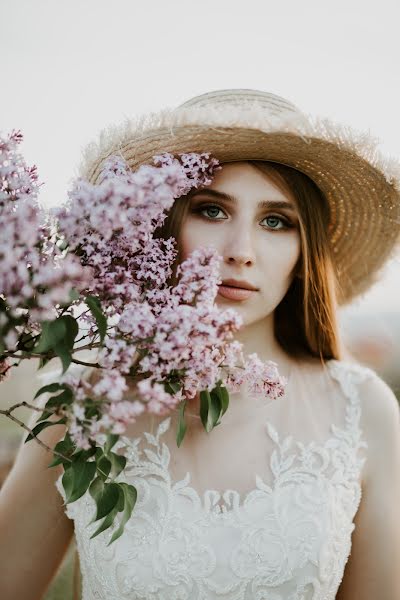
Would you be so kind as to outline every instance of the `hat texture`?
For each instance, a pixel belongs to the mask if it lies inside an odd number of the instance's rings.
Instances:
[[[288,100],[272,93],[249,89],[228,89],[209,92],[190,99],[179,106],[139,115],[102,129],[97,140],[84,147],[78,174],[93,184],[98,183],[103,161],[112,154],[122,155],[133,171],[145,163],[150,163],[154,155],[163,153],[208,152],[222,163],[247,160],[267,160],[281,163],[302,171],[316,183],[327,198],[330,210],[329,234],[340,285],[338,301],[340,305],[346,304],[364,292],[379,279],[380,272],[388,259],[395,257],[400,245],[400,164],[397,159],[383,155],[378,148],[379,140],[368,132],[361,132],[349,126],[303,112]]]

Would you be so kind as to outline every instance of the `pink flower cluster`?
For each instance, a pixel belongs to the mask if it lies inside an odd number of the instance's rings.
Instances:
[[[142,413],[166,414],[184,400],[190,400],[201,390],[211,391],[221,380],[229,391],[236,391],[247,380],[252,390],[273,398],[283,395],[284,380],[279,377],[275,363],[262,364],[255,354],[244,360],[240,343],[230,341],[243,320],[233,309],[219,310],[214,302],[218,291],[221,258],[213,246],[197,249],[177,267],[177,286],[167,286],[177,254],[174,239],[154,239],[154,231],[162,224],[175,199],[189,192],[191,188],[210,184],[215,171],[221,168],[217,160],[207,153],[163,154],[153,157],[154,165],[142,165],[134,173],[121,157],[113,156],[104,161],[97,186],[78,178],[69,194],[67,203],[45,215],[37,203],[37,170],[27,168],[15,148],[22,138],[17,131],[0,144],[0,209],[6,232],[0,248],[0,317],[0,328],[6,349],[14,349],[22,329],[10,327],[9,317],[16,319],[17,311],[25,310],[26,322],[40,330],[40,321],[57,317],[56,309],[62,303],[69,307],[76,301],[70,297],[72,289],[79,292],[79,302],[89,301],[88,296],[97,299],[99,312],[107,317],[107,330],[99,349],[97,361],[102,368],[97,383],[91,383],[66,371],[61,380],[73,389],[74,401],[67,411],[70,435],[79,447],[89,448],[89,441],[104,429],[120,435]],[[94,341],[100,327],[94,310],[81,314],[77,321],[89,323],[89,347]],[[127,399],[127,376],[142,376],[137,385],[137,399]],[[95,401],[101,413],[97,419],[84,417],[87,400]]]
[[[93,185],[83,179],[78,179],[69,194],[69,202],[63,206],[52,209],[52,213],[57,222],[58,234],[64,238],[70,251],[78,255],[82,264],[92,267],[93,279],[91,285],[85,292],[101,297],[103,307],[108,315],[117,314],[129,303],[140,301],[143,289],[161,289],[171,274],[171,265],[176,255],[173,239],[167,240],[152,239],[152,235],[156,227],[161,226],[176,197],[188,192],[192,186],[206,185],[211,182],[211,174],[218,168],[218,161],[207,154],[182,154],[179,159],[165,153],[154,157],[155,166],[145,164],[133,173],[122,158],[113,155],[104,162],[99,178],[99,184]],[[154,301],[160,301],[160,296],[155,293]]]
[[[58,303],[69,303],[72,288],[79,289],[88,286],[91,274],[82,267],[77,257],[73,255],[64,256],[49,234],[47,219],[45,213],[38,203],[37,197],[39,187],[36,166],[27,167],[23,158],[16,150],[23,138],[21,131],[13,131],[8,137],[0,136],[0,214],[2,234],[0,240],[0,345],[11,351],[15,349],[20,334],[27,326],[31,330],[38,326],[39,321],[56,318],[57,314],[55,308]]]
[[[285,387],[287,380],[285,377],[279,375],[278,366],[274,361],[262,362],[256,353],[252,353],[243,361],[244,369],[232,364],[225,383],[226,387],[232,392],[238,391],[244,383],[248,383],[248,393],[261,394],[272,399],[276,399],[283,396]]]
[[[172,264],[176,257],[175,239],[157,240],[152,237],[155,228],[161,225],[175,198],[188,192],[192,186],[209,185],[213,172],[218,168],[218,161],[207,154],[182,154],[178,159],[166,153],[153,158],[157,168],[145,164],[132,174],[122,159],[114,156],[105,161],[98,185],[94,186],[83,180],[78,181],[69,196],[69,205],[53,210],[59,235],[65,236],[69,249],[77,254],[83,263],[91,267],[93,273],[92,288],[86,293],[97,294],[106,313],[116,318],[114,326],[110,328],[98,356],[98,362],[104,369],[100,375],[100,380],[87,394],[98,398],[103,397],[110,402],[96,427],[109,425],[110,419],[114,421],[113,432],[118,432],[144,410],[164,415],[185,398],[192,398],[199,389],[212,389],[222,374],[219,367],[228,335],[242,324],[239,315],[233,310],[219,311],[213,303],[218,290],[220,257],[216,257],[215,248],[200,249],[177,268],[179,283],[175,288],[168,288],[165,283],[172,272]],[[132,366],[137,374],[150,374],[138,383],[137,389],[141,402],[127,402],[122,398],[127,390],[120,373],[132,374]],[[173,394],[165,391],[164,382],[182,383],[182,388]],[[73,427],[82,442],[83,432],[74,423]],[[115,401],[120,405],[116,411]]]
[[[84,386],[87,396],[105,400],[102,417],[85,428],[78,418],[80,413],[75,410],[70,432],[81,446],[88,447],[90,439],[105,428],[119,434],[144,411],[165,415],[183,400],[191,400],[199,390],[212,390],[221,379],[229,391],[236,391],[245,381],[249,382],[251,391],[263,393],[272,399],[282,395],[284,382],[271,362],[264,365],[254,354],[245,362],[239,342],[229,342],[242,323],[242,319],[233,309],[219,310],[215,303],[218,288],[221,258],[214,247],[197,249],[177,267],[177,285],[172,288],[166,286],[176,255],[174,239],[162,240],[152,238],[155,228],[161,225],[175,198],[188,192],[192,186],[208,185],[215,170],[219,168],[218,161],[207,154],[182,154],[177,158],[165,153],[154,157],[155,166],[143,165],[135,172],[131,172],[122,158],[114,156],[105,161],[98,186],[79,179],[70,195],[69,205],[54,211],[58,221],[58,232],[66,238],[70,250],[79,255],[82,263],[91,267],[93,272],[92,287],[86,291],[98,296],[106,313],[114,317],[114,324],[108,331],[97,359],[102,368],[99,380],[91,388],[88,382],[74,381],[66,376],[78,399],[80,386]],[[144,376],[137,384],[137,399],[125,399],[128,388],[124,374]],[[175,385],[173,394],[165,389],[168,384]]]
[[[150,382],[167,381],[172,372],[184,374],[182,392],[186,398],[192,398],[199,389],[212,389],[221,375],[220,363],[225,353],[224,349],[229,336],[242,325],[242,319],[233,309],[219,310],[214,302],[218,290],[220,258],[213,248],[207,249],[202,248],[194,251],[188,259],[178,266],[177,273],[180,277],[179,284],[171,289],[161,309],[154,312],[152,302],[147,302],[145,293],[140,306],[133,303],[125,307],[115,328],[115,333],[110,337],[98,360],[102,366],[113,369],[118,368],[123,372],[130,365],[126,356],[129,346],[127,342],[121,345],[121,336],[138,342],[136,349],[147,352],[139,362],[138,373],[151,373],[146,384],[142,382],[138,390],[143,391]],[[169,409],[182,399],[182,393],[172,396],[160,391],[159,403],[166,402]],[[154,389],[151,396],[157,399]]]

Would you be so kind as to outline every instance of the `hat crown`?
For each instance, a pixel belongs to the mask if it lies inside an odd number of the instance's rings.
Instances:
[[[254,89],[236,88],[231,89],[224,89],[216,90],[192,97],[177,107],[177,110],[194,107],[195,108],[216,107],[220,108],[227,107],[243,108],[250,107],[255,104],[261,107],[268,112],[276,116],[281,116],[285,114],[292,114],[301,115],[303,114],[295,104],[283,97],[272,93]]]

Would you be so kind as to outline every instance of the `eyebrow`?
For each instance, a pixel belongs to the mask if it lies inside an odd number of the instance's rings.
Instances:
[[[212,189],[208,189],[202,188],[193,192],[192,198],[199,195],[207,195],[219,199],[224,200],[236,206],[238,203],[237,197],[227,193]],[[286,209],[296,213],[296,209],[292,203],[286,201],[280,200],[265,200],[258,202],[257,207],[259,210],[275,209],[281,208]]]

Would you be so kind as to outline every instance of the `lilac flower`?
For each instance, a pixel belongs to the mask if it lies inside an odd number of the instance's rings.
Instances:
[[[143,164],[137,172],[132,173],[123,165],[122,160],[111,156],[105,163],[100,178],[100,184],[95,186],[79,178],[69,193],[69,203],[62,207],[53,209],[52,214],[57,223],[58,234],[67,242],[69,250],[80,257],[81,264],[92,268],[93,282],[86,292],[102,298],[104,307],[108,314],[116,314],[128,303],[140,300],[143,288],[162,287],[171,273],[170,266],[177,255],[172,240],[156,240],[151,238],[155,228],[161,225],[175,198],[189,189],[191,182],[177,159],[170,160],[162,169]]]
[[[122,397],[123,392],[127,391],[128,387],[125,378],[116,370],[112,369],[108,369],[103,375],[100,381],[93,386],[92,391],[96,397],[104,395],[109,399],[113,401],[120,400]]]
[[[64,206],[51,209],[45,220],[33,201],[36,189],[29,181],[35,178],[35,171],[24,171],[23,185],[15,182],[5,160],[5,174],[14,183],[3,194],[5,210],[10,207],[9,196],[25,198],[18,211],[11,211],[7,223],[10,233],[15,233],[7,258],[0,262],[0,273],[14,269],[14,277],[3,277],[3,286],[9,307],[19,310],[26,306],[26,320],[33,330],[41,319],[54,317],[55,306],[66,303],[73,285],[79,291],[81,303],[86,295],[99,300],[98,308],[107,318],[109,324],[99,349],[97,360],[102,371],[95,385],[66,373],[63,379],[73,391],[75,401],[68,413],[69,432],[77,445],[86,448],[103,427],[119,434],[143,412],[166,414],[183,400],[192,399],[200,389],[211,391],[223,380],[228,389],[236,390],[246,381],[251,382],[251,388],[272,397],[281,395],[281,382],[271,364],[263,365],[254,355],[245,363],[241,344],[230,340],[243,323],[238,313],[232,309],[220,310],[215,303],[220,277],[221,258],[213,246],[196,250],[182,263],[177,266],[177,285],[172,288],[167,286],[177,254],[175,239],[154,239],[153,233],[163,222],[175,199],[195,186],[208,185],[214,172],[221,168],[217,160],[208,154],[184,153],[178,157],[165,153],[152,158],[155,166],[145,164],[133,173],[121,156],[111,156],[103,163],[98,185],[92,185],[82,179],[77,180],[68,194],[68,201]],[[88,325],[86,336],[92,343],[98,332],[98,324],[92,311],[83,311],[79,321]],[[3,342],[8,349],[15,349],[20,331],[17,327],[3,331]],[[129,390],[126,376],[143,376],[137,385],[138,399],[126,401],[125,394]],[[92,398],[101,414],[94,419],[85,419],[85,401]],[[23,231],[21,219],[33,223]],[[4,313],[0,313],[0,326],[4,321]]]
[[[235,367],[231,368],[227,378],[226,384],[228,389],[233,392],[238,390],[246,381],[249,385],[249,392],[255,394],[262,394],[273,400],[283,396],[285,387],[287,383],[287,379],[279,374],[276,363],[272,361],[264,363],[260,360],[256,353],[252,353],[246,358],[244,371]]]
[[[182,395],[180,392],[174,395],[165,392],[164,387],[158,383],[153,384],[150,379],[140,380],[138,384],[138,389],[143,399],[147,404],[147,411],[154,414],[164,415],[168,414],[172,408],[175,408],[178,403],[182,400]]]
[[[46,212],[39,206],[37,198],[39,187],[36,166],[28,167],[16,149],[22,141],[23,137],[20,131],[14,131],[6,138],[0,135],[0,215],[2,226],[2,234],[0,242],[0,296],[4,301],[0,332],[0,345],[11,351],[15,349],[21,331],[17,330],[17,323],[24,319],[27,331],[34,329],[38,322],[47,319],[51,319],[57,317],[56,304],[69,303],[71,290],[87,287],[91,275],[81,265],[77,257],[72,255],[61,261],[62,251],[56,246],[49,232]]]

